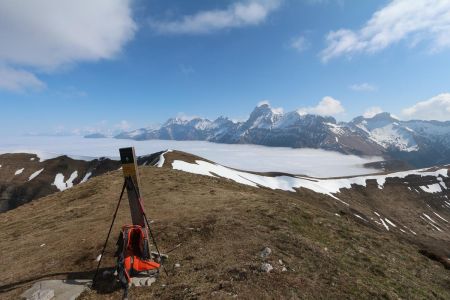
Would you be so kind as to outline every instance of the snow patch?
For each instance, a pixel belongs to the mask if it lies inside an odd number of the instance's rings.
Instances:
[[[438,183],[434,183],[436,184],[433,184],[425,186],[420,186],[420,188],[424,191],[428,193],[437,193],[442,192],[442,189],[440,184]]]
[[[83,178],[80,183],[84,183],[85,182],[91,177],[92,173],[93,172],[87,172]]]
[[[232,169],[200,160],[198,160],[194,163],[189,163],[179,160],[175,160],[172,164],[173,169],[174,169],[196,174],[216,177],[216,175],[225,178],[235,181],[235,182],[255,187],[261,186],[273,189],[277,189],[294,192],[297,191],[294,189],[304,188],[312,190],[318,193],[325,194],[348,205],[346,202],[342,201],[330,193],[330,188],[334,191],[333,187],[323,186],[315,180],[307,178],[284,176],[286,175],[273,177],[258,175]]]
[[[387,222],[387,223],[393,227],[397,227],[393,222],[386,218],[383,219]]]
[[[382,224],[386,229],[388,231],[389,231],[389,227],[388,226],[382,218],[380,218],[380,220]]]
[[[294,192],[298,189],[304,188],[327,195],[347,205],[349,205],[332,194],[338,194],[342,188],[350,189],[354,185],[366,186],[367,180],[373,179],[377,181],[379,188],[383,188],[387,178],[403,178],[410,175],[429,176],[447,176],[448,170],[444,169],[431,172],[427,172],[423,170],[415,170],[384,175],[362,176],[358,177],[331,179],[321,179],[297,176],[264,176],[236,170],[226,167],[200,160],[196,160],[195,163],[189,163],[184,161],[176,160],[172,163],[172,168],[186,172],[215,177],[218,176],[232,180],[239,183],[255,187],[261,186],[273,189],[277,189]]]
[[[423,214],[427,219],[436,224],[437,224],[431,217],[424,213]]]
[[[328,126],[330,130],[331,131],[335,134],[339,136],[344,135],[345,133],[344,127],[336,124],[330,123],[323,123]],[[336,142],[338,141],[337,139]]]
[[[164,154],[169,153],[167,152],[171,152],[173,151],[169,149],[167,150],[163,153],[160,156],[158,161],[156,165],[156,167],[160,168],[163,167],[165,160]]]
[[[23,172],[24,168],[22,168],[17,170],[16,170],[14,174],[15,176],[21,174]]]
[[[43,168],[39,170],[30,175],[28,181],[30,181],[38,176],[44,169],[45,168]]]
[[[361,216],[357,214],[354,214],[356,217],[366,222],[367,222],[367,220]]]
[[[436,225],[438,225],[431,217],[424,213],[421,214],[424,216],[428,219],[428,224],[429,224],[434,228],[440,232],[442,232],[442,230]],[[426,219],[421,216],[420,216],[423,220],[427,221]]]
[[[437,213],[435,212],[433,212],[436,216],[445,222],[448,223],[448,221]]]
[[[57,186],[55,187],[61,191],[63,191],[73,186],[73,182],[78,176],[78,172],[76,171],[74,171],[67,180],[68,181],[64,181],[64,175],[61,173],[56,174],[54,181],[52,185]]]
[[[66,182],[67,188],[69,188],[73,186],[73,180],[75,180],[78,176],[78,172],[76,171],[74,171],[70,176],[68,180]]]

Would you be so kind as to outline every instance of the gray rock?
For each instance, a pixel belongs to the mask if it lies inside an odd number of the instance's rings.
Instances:
[[[35,283],[31,288],[26,291],[21,295],[21,299],[34,300],[74,300],[87,288],[87,284],[91,282],[90,280],[44,280]]]
[[[35,291],[30,298],[27,298],[27,300],[49,300],[53,298],[54,296],[54,290],[46,289],[40,289],[36,291]]]
[[[132,277],[131,280],[131,285],[137,287],[142,287],[151,286],[155,281],[156,283],[156,278],[154,277]]]
[[[260,255],[261,258],[267,258],[272,252],[272,251],[269,247],[265,247],[261,252]]]
[[[273,268],[271,264],[267,263],[262,263],[260,267],[260,271],[263,272],[268,273],[273,270]]]

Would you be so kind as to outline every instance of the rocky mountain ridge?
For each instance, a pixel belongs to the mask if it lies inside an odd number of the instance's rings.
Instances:
[[[179,118],[172,118],[158,128],[144,128],[119,134],[114,138],[141,140],[161,139],[166,140],[197,140],[233,144],[248,144],[300,148],[312,148],[336,151],[343,153],[370,156],[380,155],[388,159],[396,159],[405,161],[416,167],[422,167],[450,163],[450,122],[413,120],[409,121],[401,121],[387,113],[380,113],[370,118],[358,117],[349,122],[337,122],[335,118],[316,115],[306,114],[296,111],[284,113],[271,107],[267,104],[262,104],[256,107],[245,122],[235,122],[225,117],[220,117],[213,121],[202,118],[187,119]]]

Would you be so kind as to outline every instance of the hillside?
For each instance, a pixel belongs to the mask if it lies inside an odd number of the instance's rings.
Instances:
[[[8,153],[6,154],[0,154],[0,213],[17,207],[38,198],[60,191],[70,188],[75,185],[85,182],[91,178],[120,168],[120,161],[106,158],[75,159],[64,155],[47,159],[43,159],[36,154],[24,153]],[[155,154],[138,157],[138,165],[152,164],[158,153]]]
[[[35,154],[19,153],[12,154],[0,154],[0,213],[17,207],[32,200],[55,192],[64,190],[78,184],[86,181],[90,178],[103,174],[108,171],[117,170],[120,166],[119,162],[104,158],[88,160],[73,159],[66,156],[60,156],[44,160]]]
[[[161,155],[160,168],[149,166],[140,167],[142,192],[147,213],[153,221],[153,229],[163,252],[182,244],[171,253],[168,265],[169,277],[162,274],[157,283],[148,288],[133,288],[130,293],[134,300],[155,297],[167,299],[194,298],[230,298],[236,296],[243,298],[369,298],[450,299],[450,271],[448,267],[450,238],[449,231],[450,209],[448,202],[449,191],[441,186],[449,186],[448,169],[421,170],[427,176],[413,175],[387,178],[380,189],[378,179],[368,179],[367,186],[353,184],[330,195],[304,188],[294,188],[293,192],[237,183],[215,173],[206,176],[173,170],[173,162],[178,161],[196,165],[201,158],[178,152],[168,152]],[[35,281],[44,278],[91,278],[115,207],[122,183],[121,171],[113,171],[61,192],[55,193],[4,213],[0,214],[0,249],[11,259],[2,259],[2,272],[0,276],[2,299],[14,299]],[[123,201],[103,263],[104,267],[112,266],[115,239],[121,225],[129,222],[128,205]],[[101,290],[86,292],[80,299],[118,299],[122,293],[103,284]],[[270,263],[274,269],[268,273],[260,271],[262,262]],[[273,253],[264,259],[260,254],[264,247],[270,247]],[[277,178],[283,174],[256,174],[243,172],[257,176]],[[423,185],[435,192],[425,191]],[[442,188],[437,192],[436,182]],[[436,212],[443,220],[432,214]]]

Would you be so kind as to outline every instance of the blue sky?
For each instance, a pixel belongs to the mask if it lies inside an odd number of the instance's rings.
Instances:
[[[98,2],[42,0],[26,6],[15,1],[0,3],[0,99],[2,107],[0,134],[51,133],[59,132],[82,134],[86,132],[129,129],[160,123],[173,116],[201,116],[213,119],[221,115],[244,120],[259,101],[267,100],[275,107],[282,107],[286,111],[298,109],[312,113],[333,115],[339,120],[347,120],[368,112],[388,111],[403,119],[415,118],[450,120],[450,0],[389,1],[309,0],[161,1],[129,1],[115,0]]]

